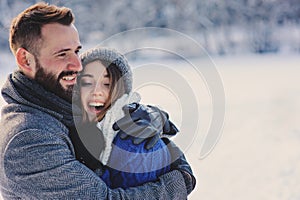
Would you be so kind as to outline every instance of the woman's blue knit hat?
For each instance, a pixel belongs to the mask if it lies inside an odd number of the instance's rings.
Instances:
[[[80,55],[81,60],[83,68],[88,64],[94,61],[98,60],[106,62],[110,64],[112,63],[116,65],[121,73],[124,83],[125,93],[130,93],[132,89],[132,73],[130,65],[129,65],[127,60],[124,55],[123,55],[116,50],[111,48],[105,47],[96,47],[86,51]]]

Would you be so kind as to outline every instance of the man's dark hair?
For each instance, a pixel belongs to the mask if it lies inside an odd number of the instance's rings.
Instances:
[[[15,54],[18,48],[23,48],[32,53],[38,56],[39,52],[38,50],[40,46],[42,41],[41,34],[41,30],[44,24],[57,23],[64,25],[69,25],[74,22],[74,16],[70,8],[62,7],[58,7],[54,5],[50,5],[46,3],[41,2],[31,6],[25,10],[12,20],[10,31],[10,35],[9,39],[11,51]]]

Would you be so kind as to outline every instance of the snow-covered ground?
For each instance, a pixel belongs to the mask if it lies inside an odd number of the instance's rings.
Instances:
[[[295,200],[300,199],[300,127],[299,123],[300,115],[300,81],[299,77],[300,71],[300,56],[287,54],[273,55],[252,55],[217,57],[212,58],[222,80],[226,98],[225,105],[225,118],[222,135],[214,149],[207,157],[200,159],[200,152],[204,137],[203,135],[208,129],[212,112],[209,92],[204,82],[193,82],[193,78],[185,78],[191,81],[191,89],[200,90],[194,98],[200,107],[193,114],[199,118],[199,126],[196,133],[182,132],[174,139],[181,144],[184,139],[190,137],[194,140],[186,146],[185,152],[197,179],[197,186],[188,199],[196,200],[200,199],[205,200],[249,200]],[[171,90],[158,84],[154,85],[157,91],[151,91],[149,96],[150,85],[144,85],[138,89],[142,94],[144,102],[149,103],[153,100],[167,110],[170,114],[172,119],[181,127],[187,122],[182,117],[184,107],[180,104],[182,100]],[[175,60],[163,64],[177,68],[179,73],[185,74],[187,70],[179,61]],[[4,81],[4,77],[8,70],[1,68],[0,82],[1,86]],[[191,61],[201,66],[202,62],[201,58]],[[0,103],[4,104],[1,98]]]
[[[226,118],[222,136],[212,153],[206,159],[198,160],[193,151],[188,152],[188,157],[196,174],[198,182],[196,190],[192,194],[190,199],[219,200],[231,199],[256,200],[293,200],[300,199],[300,127],[299,123],[300,113],[300,69],[299,65],[300,59],[299,55],[268,55],[264,56],[234,56],[214,59],[223,80],[226,97]]]

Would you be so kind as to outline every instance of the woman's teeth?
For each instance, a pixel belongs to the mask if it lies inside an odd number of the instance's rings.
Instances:
[[[104,106],[104,104],[102,103],[93,102],[89,103],[89,106],[95,108],[97,110],[99,110],[103,108]]]

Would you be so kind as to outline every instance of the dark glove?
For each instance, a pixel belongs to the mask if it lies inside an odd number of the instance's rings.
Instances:
[[[145,148],[150,149],[156,144],[162,134],[171,135],[175,135],[178,131],[175,125],[170,121],[167,113],[154,106],[148,106],[136,103],[132,103],[122,107],[126,116],[114,123],[113,128],[115,131],[120,130],[118,134],[119,134],[121,139],[125,139],[132,138],[134,144],[139,144],[146,140],[146,144]]]
[[[196,180],[193,174],[192,170],[185,157],[182,151],[176,146],[174,142],[171,141],[167,138],[162,138],[162,139],[166,145],[167,145],[171,155],[172,160],[171,169],[174,170],[178,170],[182,173],[186,186],[188,195],[189,194],[194,190],[196,184]]]

